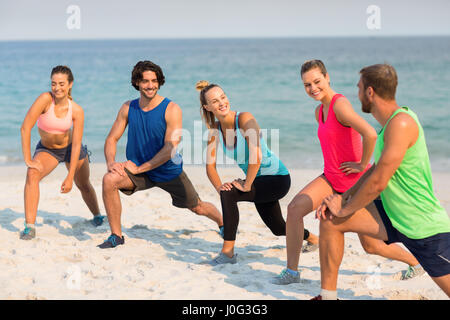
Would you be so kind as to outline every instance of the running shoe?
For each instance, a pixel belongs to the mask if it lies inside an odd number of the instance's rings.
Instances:
[[[95,216],[94,217],[91,221],[92,224],[96,227],[97,227],[103,224],[103,219],[104,221],[105,216],[99,215]]]
[[[30,240],[36,237],[36,232],[35,228],[29,227],[28,228],[25,224],[25,227],[23,231],[22,231],[20,235],[20,239],[25,240]]]
[[[289,272],[288,272],[286,268],[282,270],[280,274],[275,277],[272,278],[270,282],[273,284],[282,285],[287,285],[293,283],[299,283],[300,281],[300,273],[296,274],[298,275],[293,275]]]
[[[302,246],[302,253],[307,253],[315,251],[319,248],[319,244],[313,244],[309,242],[306,243],[306,244]]]
[[[317,296],[309,300],[323,300],[322,296],[320,295]],[[340,299],[335,299],[338,300]],[[329,301],[331,301],[330,299]]]
[[[105,242],[97,246],[102,249],[110,248],[113,248],[119,245],[123,245],[125,241],[124,240],[124,236],[120,237],[114,234],[111,234]]]
[[[425,273],[425,271],[421,265],[419,265],[414,267],[410,266],[409,265],[407,270],[404,270],[395,274],[394,277],[397,280],[408,280],[421,275]]]
[[[210,261],[210,265],[215,266],[219,265],[220,264],[233,264],[237,263],[237,254],[234,254],[231,258],[224,254],[225,253],[220,253],[219,255],[212,260]]]

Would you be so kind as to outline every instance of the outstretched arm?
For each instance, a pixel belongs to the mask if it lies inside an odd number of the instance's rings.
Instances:
[[[43,166],[37,161],[31,160],[31,131],[35,124],[38,118],[44,111],[47,105],[51,104],[52,98],[49,92],[45,92],[38,97],[32,105],[28,111],[25,117],[21,127],[21,135],[22,149],[24,161],[29,168],[35,168],[41,171]]]
[[[260,167],[262,159],[262,155],[260,143],[260,128],[256,120],[252,114],[248,112],[244,112],[239,115],[239,120],[238,120],[240,128],[242,128],[244,132],[244,136],[248,145],[249,153],[249,163],[246,177],[245,181],[239,179],[234,181],[233,180],[233,185],[237,188],[242,191],[250,191],[253,183],[256,177],[258,171]]]
[[[83,133],[84,121],[84,113],[82,108],[78,104],[73,103],[72,114],[73,121],[72,144],[71,155],[69,169],[68,174],[61,186],[61,193],[67,193],[71,191],[80,153]]]
[[[217,171],[216,165],[217,153],[217,148],[219,141],[219,132],[216,125],[216,127],[209,129],[209,134],[208,138],[206,160],[206,172],[209,179],[211,183],[219,194],[223,190],[231,190],[233,184],[229,183],[222,184],[220,177]]]
[[[119,111],[115,121],[105,141],[104,149],[104,153],[107,166],[108,172],[115,172],[123,176],[127,174],[123,170],[124,165],[121,163],[116,163],[115,160],[116,153],[117,143],[123,134],[128,124],[128,115],[130,100],[122,105]]]

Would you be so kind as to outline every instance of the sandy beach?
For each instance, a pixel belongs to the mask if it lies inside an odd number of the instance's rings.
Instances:
[[[320,269],[318,251],[301,255],[300,265],[302,283],[279,286],[269,283],[270,278],[278,274],[286,265],[285,237],[277,237],[265,226],[251,203],[240,203],[240,221],[236,244],[239,259],[237,264],[212,267],[206,263],[220,252],[222,240],[214,223],[187,210],[173,207],[168,193],[156,188],[138,193],[130,197],[121,194],[123,208],[122,225],[126,244],[106,251],[97,248],[110,234],[108,222],[97,228],[90,224],[91,215],[75,186],[69,194],[59,194],[59,188],[67,172],[65,166],[61,165],[41,182],[37,226],[37,238],[31,241],[18,240],[24,223],[23,190],[26,172],[26,166],[0,167],[0,239],[2,246],[0,253],[0,299],[250,299],[309,299],[320,293]],[[406,268],[405,264],[364,253],[356,234],[347,234],[344,257],[340,272],[338,286],[339,299],[423,299],[449,299],[426,274],[407,281],[394,280],[393,275]],[[220,199],[208,180],[203,167],[185,166],[185,170],[203,201],[213,202],[220,209]],[[289,193],[281,202],[283,213],[286,218],[287,204],[305,184],[322,172],[318,170],[291,170],[292,185]],[[435,192],[443,205],[450,213],[450,173],[439,173],[433,175]],[[91,180],[97,193],[102,214],[105,212],[101,196],[101,181],[106,169],[105,164],[91,164]],[[237,168],[221,168],[219,172],[223,181],[244,176]],[[304,224],[311,232],[318,233],[319,222],[310,213]]]

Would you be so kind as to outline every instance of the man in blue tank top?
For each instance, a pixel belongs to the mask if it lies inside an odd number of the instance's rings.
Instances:
[[[111,230],[111,235],[99,248],[111,248],[124,243],[121,228],[121,206],[119,190],[125,194],[130,195],[137,191],[144,190],[154,187],[159,187],[171,194],[173,206],[187,208],[199,215],[203,215],[216,222],[222,231],[223,225],[222,216],[218,210],[213,204],[201,201],[191,182],[183,170],[181,155],[175,151],[181,138],[182,120],[182,110],[177,104],[158,94],[159,87],[164,84],[165,80],[162,70],[159,66],[150,61],[140,61],[135,66],[132,72],[131,82],[134,88],[140,92],[140,98],[125,102],[120,109],[110,132],[105,142],[104,150],[108,171],[103,178],[103,199]],[[115,161],[117,143],[123,134],[128,125],[128,137],[126,149],[127,161],[122,163]]]

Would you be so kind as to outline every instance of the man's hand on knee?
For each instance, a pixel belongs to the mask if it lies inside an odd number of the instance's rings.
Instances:
[[[125,164],[126,163],[114,162],[112,163],[107,165],[108,172],[119,174],[121,176],[125,176],[127,175],[125,171],[124,172]]]

